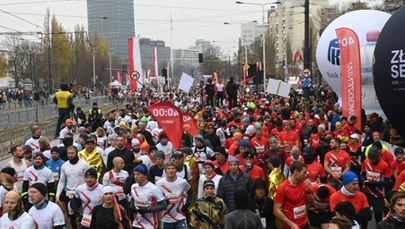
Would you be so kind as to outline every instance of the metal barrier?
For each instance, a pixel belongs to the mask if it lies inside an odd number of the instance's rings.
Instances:
[[[41,126],[42,136],[46,136],[50,141],[53,140],[57,119],[57,111],[55,103],[51,105],[30,109],[19,110],[4,112],[0,112],[0,158],[7,156],[10,147],[18,145],[23,145],[27,139],[31,138],[31,133],[30,128],[32,124],[36,123]],[[87,117],[88,111],[92,106],[93,102],[97,102],[99,107],[102,109],[104,114],[110,110],[125,106],[122,104],[112,104],[107,97],[96,97],[87,101],[84,99],[79,99],[74,101],[76,107],[81,106]]]
[[[18,127],[29,124],[36,123],[51,118],[58,117],[57,108],[55,104],[43,104],[36,102],[33,107],[30,107],[12,110],[5,109],[0,111],[0,130],[3,130]],[[88,100],[81,98],[74,100],[74,104],[78,107],[82,107],[85,112],[91,108],[93,102],[96,102],[100,105],[110,103],[107,97],[103,97],[95,97]]]

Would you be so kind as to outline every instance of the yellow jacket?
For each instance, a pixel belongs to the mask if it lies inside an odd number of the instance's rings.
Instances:
[[[285,179],[284,175],[280,168],[274,168],[271,172],[268,177],[269,179],[269,188],[268,197],[274,199],[276,192],[277,189]]]
[[[104,173],[104,167],[103,160],[101,155],[97,150],[97,148],[96,148],[90,153],[86,152],[86,149],[81,150],[78,154],[79,158],[80,159],[85,161],[92,167],[96,169],[99,181],[102,180]]]

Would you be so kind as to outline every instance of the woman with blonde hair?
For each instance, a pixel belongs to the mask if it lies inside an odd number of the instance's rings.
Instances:
[[[113,187],[109,186],[102,187],[102,204],[94,207],[90,227],[92,229],[116,228],[119,229],[130,229],[130,223],[128,218],[126,212],[122,206],[118,205]]]

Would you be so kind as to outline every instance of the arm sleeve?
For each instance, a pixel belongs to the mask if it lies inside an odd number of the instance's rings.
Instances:
[[[62,166],[60,177],[57,187],[56,193],[56,197],[59,198],[64,188],[66,180],[66,176],[64,171],[64,167]]]
[[[157,212],[165,210],[167,207],[166,201],[163,198],[163,200],[156,203],[158,204],[150,208],[150,212]]]

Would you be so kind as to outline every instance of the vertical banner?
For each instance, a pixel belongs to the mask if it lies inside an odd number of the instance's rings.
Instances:
[[[154,70],[154,75],[157,79],[159,75],[158,64],[157,53],[157,49],[155,46],[153,49],[152,58]]]
[[[356,34],[352,29],[346,28],[337,28],[336,31],[340,52],[340,68],[341,76],[342,110],[342,115],[348,117],[355,115],[358,119],[358,120],[355,126],[358,130],[361,130],[362,117],[361,108],[362,110],[361,72],[360,51],[359,42],[358,38]]]
[[[142,72],[141,53],[140,55],[139,38],[137,37],[133,37],[128,39],[128,58],[130,74],[130,85],[131,89],[138,89],[137,82],[141,76]]]
[[[214,83],[215,85],[219,83],[219,79],[218,72],[213,72]]]
[[[148,69],[147,72],[148,83],[150,84],[151,82],[151,69]]]
[[[250,67],[246,67],[250,65],[244,64],[242,67],[243,77],[243,81],[241,82],[244,82],[243,85],[244,88],[246,88],[246,80],[248,72],[248,68]]]
[[[199,129],[198,127],[195,119],[188,113],[182,112],[181,115],[182,115],[183,123],[185,127],[185,131],[189,134],[194,138],[197,135],[201,133],[199,133]]]
[[[161,102],[147,107],[148,112],[155,118],[159,125],[167,135],[169,140],[170,140],[176,150],[180,150],[181,142],[183,131],[183,118],[178,108],[171,103],[165,102]]]
[[[122,84],[121,72],[119,71],[117,71],[116,76],[118,77],[116,78],[118,82]]]

